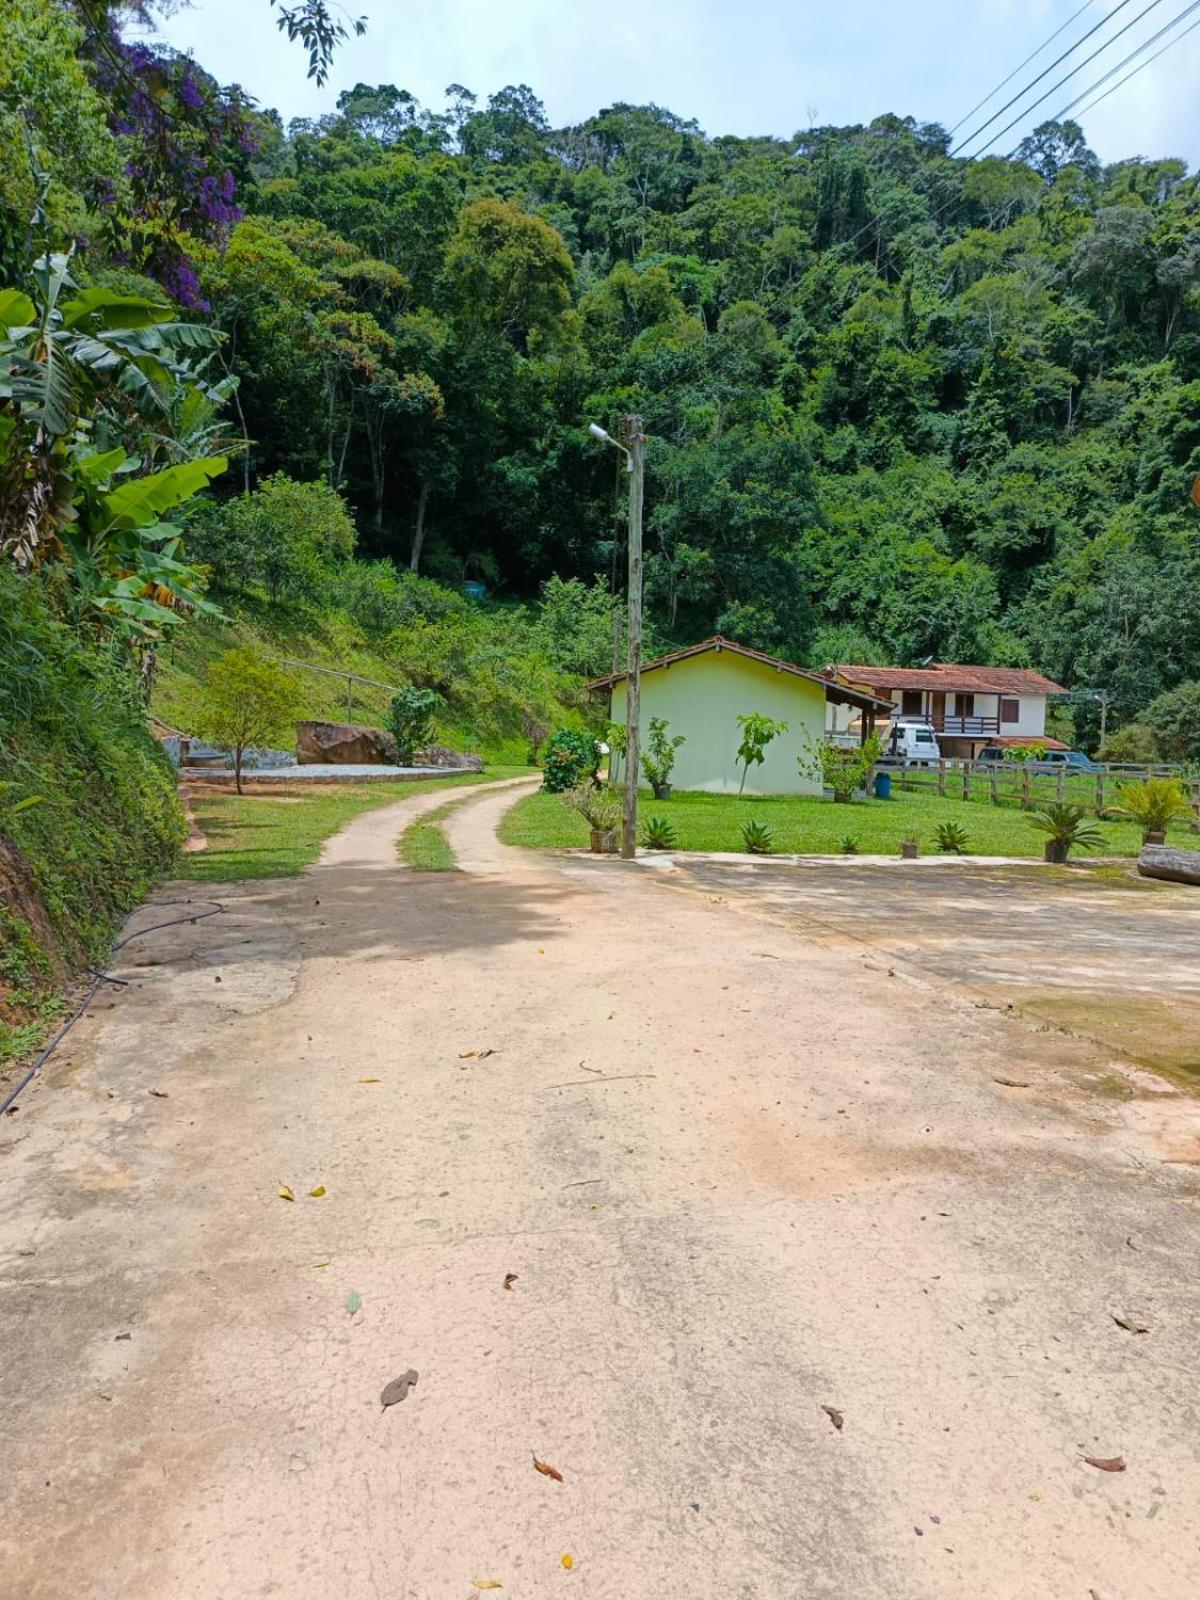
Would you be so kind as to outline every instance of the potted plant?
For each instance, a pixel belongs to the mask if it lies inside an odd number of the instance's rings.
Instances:
[[[920,842],[918,838],[907,838],[901,841],[900,849],[902,859],[909,860],[918,859]]]
[[[1142,828],[1142,844],[1164,844],[1166,828],[1174,821],[1181,821],[1190,817],[1191,809],[1186,793],[1177,778],[1151,777],[1143,783],[1125,783],[1117,786],[1121,804],[1113,808],[1113,815],[1132,820]]]
[[[563,803],[582,817],[588,824],[590,831],[590,850],[597,854],[611,854],[617,851],[617,833],[623,814],[622,796],[610,787],[597,787],[587,782],[576,785],[562,794]]]
[[[651,786],[655,800],[666,800],[670,798],[671,790],[670,777],[675,761],[675,751],[686,742],[686,736],[678,735],[668,739],[667,732],[669,725],[667,719],[651,716],[649,724],[648,750],[641,755],[640,763],[644,774]]]
[[[828,738],[817,741],[806,739],[804,752],[796,758],[800,774],[820,781],[824,789],[831,790],[835,803],[851,803],[856,793],[866,788],[872,771],[882,754],[882,740],[878,734],[874,734],[857,746],[843,749]]]
[[[1071,848],[1087,850],[1096,849],[1104,843],[1104,833],[1087,819],[1086,809],[1081,806],[1057,802],[1044,805],[1031,814],[1029,819],[1033,827],[1048,836],[1043,855],[1046,862],[1054,864],[1066,864]]]

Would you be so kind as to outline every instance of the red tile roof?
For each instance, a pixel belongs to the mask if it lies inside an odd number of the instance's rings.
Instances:
[[[927,668],[882,667],[852,664],[836,664],[833,670],[842,680],[874,690],[915,690],[928,689],[937,691],[1043,695],[1068,693],[1063,686],[1032,670],[938,662]]]

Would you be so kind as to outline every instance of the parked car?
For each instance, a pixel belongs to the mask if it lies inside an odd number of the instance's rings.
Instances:
[[[1035,771],[1066,766],[1071,772],[1104,773],[1108,769],[1102,764],[1094,761],[1083,752],[1075,751],[1048,750],[1036,760],[1028,763]],[[1005,760],[1005,747],[993,745],[984,747],[978,758],[981,762],[999,762]]]
[[[935,731],[930,723],[918,718],[900,718],[893,721],[884,751],[888,757],[915,766],[934,766],[941,760],[941,751]]]

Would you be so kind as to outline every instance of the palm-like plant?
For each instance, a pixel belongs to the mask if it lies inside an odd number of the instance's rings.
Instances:
[[[1163,833],[1172,822],[1191,817],[1191,808],[1186,793],[1177,778],[1151,777],[1143,783],[1127,783],[1117,786],[1121,804],[1113,809],[1114,814],[1134,821],[1142,830],[1144,844],[1150,835]]]
[[[1044,805],[1031,814],[1029,820],[1034,828],[1047,835],[1044,858],[1049,862],[1066,863],[1071,849],[1092,850],[1102,847],[1106,839],[1103,831],[1088,819],[1088,813],[1083,806],[1057,802]]]

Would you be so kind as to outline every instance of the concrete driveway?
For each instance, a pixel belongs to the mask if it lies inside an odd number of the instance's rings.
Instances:
[[[1132,863],[1075,863],[1066,868],[973,862],[968,858],[863,863],[852,858],[770,860],[714,855],[640,858],[671,881],[758,908],[812,938],[839,941],[900,960],[912,971],[946,981],[953,992],[976,992],[980,997],[1086,1038],[1200,1092],[1200,890],[1138,877]]]
[[[1200,1141],[1168,1160],[1133,1114],[1145,1104],[1186,1124],[1187,1097],[1102,1087],[1127,1067],[1088,1039],[1016,1018],[946,968],[945,940],[850,910],[850,880],[805,879],[822,917],[787,899],[798,881],[769,871],[748,891],[733,867],[677,871],[502,850],[493,827],[512,795],[473,790],[450,825],[463,871],[418,877],[395,865],[395,834],[439,793],[359,817],[305,878],[212,891],[224,912],[129,947],[124,988],[86,1021],[0,1133],[1,1590],[24,1600],[461,1600],[499,1584],[500,1596],[603,1600],[1192,1600],[1200,1588],[1197,1346]],[[1005,897],[964,877],[962,929],[984,945],[978,910]],[[381,1407],[383,1385],[412,1368],[419,1378],[402,1403]]]

